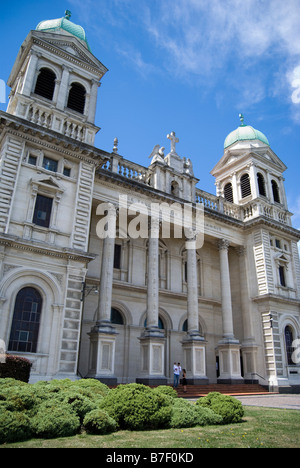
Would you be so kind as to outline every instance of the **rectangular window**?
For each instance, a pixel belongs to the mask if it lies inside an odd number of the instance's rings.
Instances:
[[[279,277],[281,286],[286,287],[286,283],[284,267],[283,266],[279,266]]]
[[[33,223],[37,225],[45,227],[49,227],[53,201],[53,199],[41,195],[37,195],[34,213],[33,218]]]
[[[66,167],[64,167],[63,174],[65,176],[70,177],[71,169]]]
[[[29,153],[28,162],[30,164],[36,166],[37,164],[37,157],[30,154]]]
[[[55,160],[47,157],[44,157],[43,160],[43,165],[44,169],[46,169],[53,172],[57,172],[58,165],[58,161]]]
[[[121,269],[121,245],[115,244],[114,264],[114,268],[117,269]]]

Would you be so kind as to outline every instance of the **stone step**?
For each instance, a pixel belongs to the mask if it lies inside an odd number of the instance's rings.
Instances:
[[[206,385],[191,385],[187,386],[187,391],[188,392],[184,393],[182,384],[176,389],[178,396],[186,398],[197,398],[206,395],[211,392],[217,392],[228,395],[248,395],[252,394],[254,395],[263,394],[267,394],[269,393],[268,389],[258,384],[241,384],[237,385],[215,384],[210,384]]]

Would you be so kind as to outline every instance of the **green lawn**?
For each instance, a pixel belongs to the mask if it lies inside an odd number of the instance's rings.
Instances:
[[[153,448],[158,450],[164,448],[188,449],[195,448],[300,448],[300,411],[250,407],[245,407],[245,416],[243,422],[238,424],[219,426],[200,427],[184,429],[134,432],[126,431],[120,431],[109,435],[101,436],[79,434],[73,437],[50,440],[40,439],[33,439],[28,441],[10,444],[3,444],[0,448],[104,448],[108,449],[123,448]]]

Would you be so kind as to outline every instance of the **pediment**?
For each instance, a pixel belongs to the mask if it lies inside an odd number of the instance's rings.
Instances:
[[[68,54],[70,62],[75,60],[95,68],[100,72],[102,77],[107,71],[107,68],[82,44],[79,39],[68,34],[59,34],[48,32],[44,32],[34,31],[34,36],[38,36],[39,40],[42,40],[44,44],[50,47],[60,50],[62,54]]]
[[[46,178],[48,179],[43,179],[38,182],[41,183],[52,186],[53,187],[60,188],[58,184],[51,178]]]
[[[41,177],[33,179],[31,179],[31,184],[33,185],[47,187],[58,192],[64,192],[64,190],[58,182],[51,176],[49,177]]]
[[[220,160],[215,166],[211,172],[212,175],[217,177],[220,172],[226,172],[227,169],[233,169],[235,165],[237,166],[241,164],[242,161],[248,159],[252,159],[255,164],[255,162],[262,163],[266,166],[270,165],[270,166],[282,173],[287,169],[286,165],[282,162],[274,152],[269,148],[263,151],[254,151],[253,148],[249,151],[233,150],[229,150],[225,151],[223,156]]]
[[[279,253],[275,255],[274,258],[275,261],[278,262],[288,263],[289,261],[289,260],[284,254],[280,253]]]

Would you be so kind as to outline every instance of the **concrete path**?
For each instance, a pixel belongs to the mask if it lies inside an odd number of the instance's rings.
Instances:
[[[273,408],[300,410],[300,395],[277,394],[279,395],[261,395],[253,396],[255,395],[243,396],[236,396],[237,399],[242,402],[243,406],[257,406]]]

